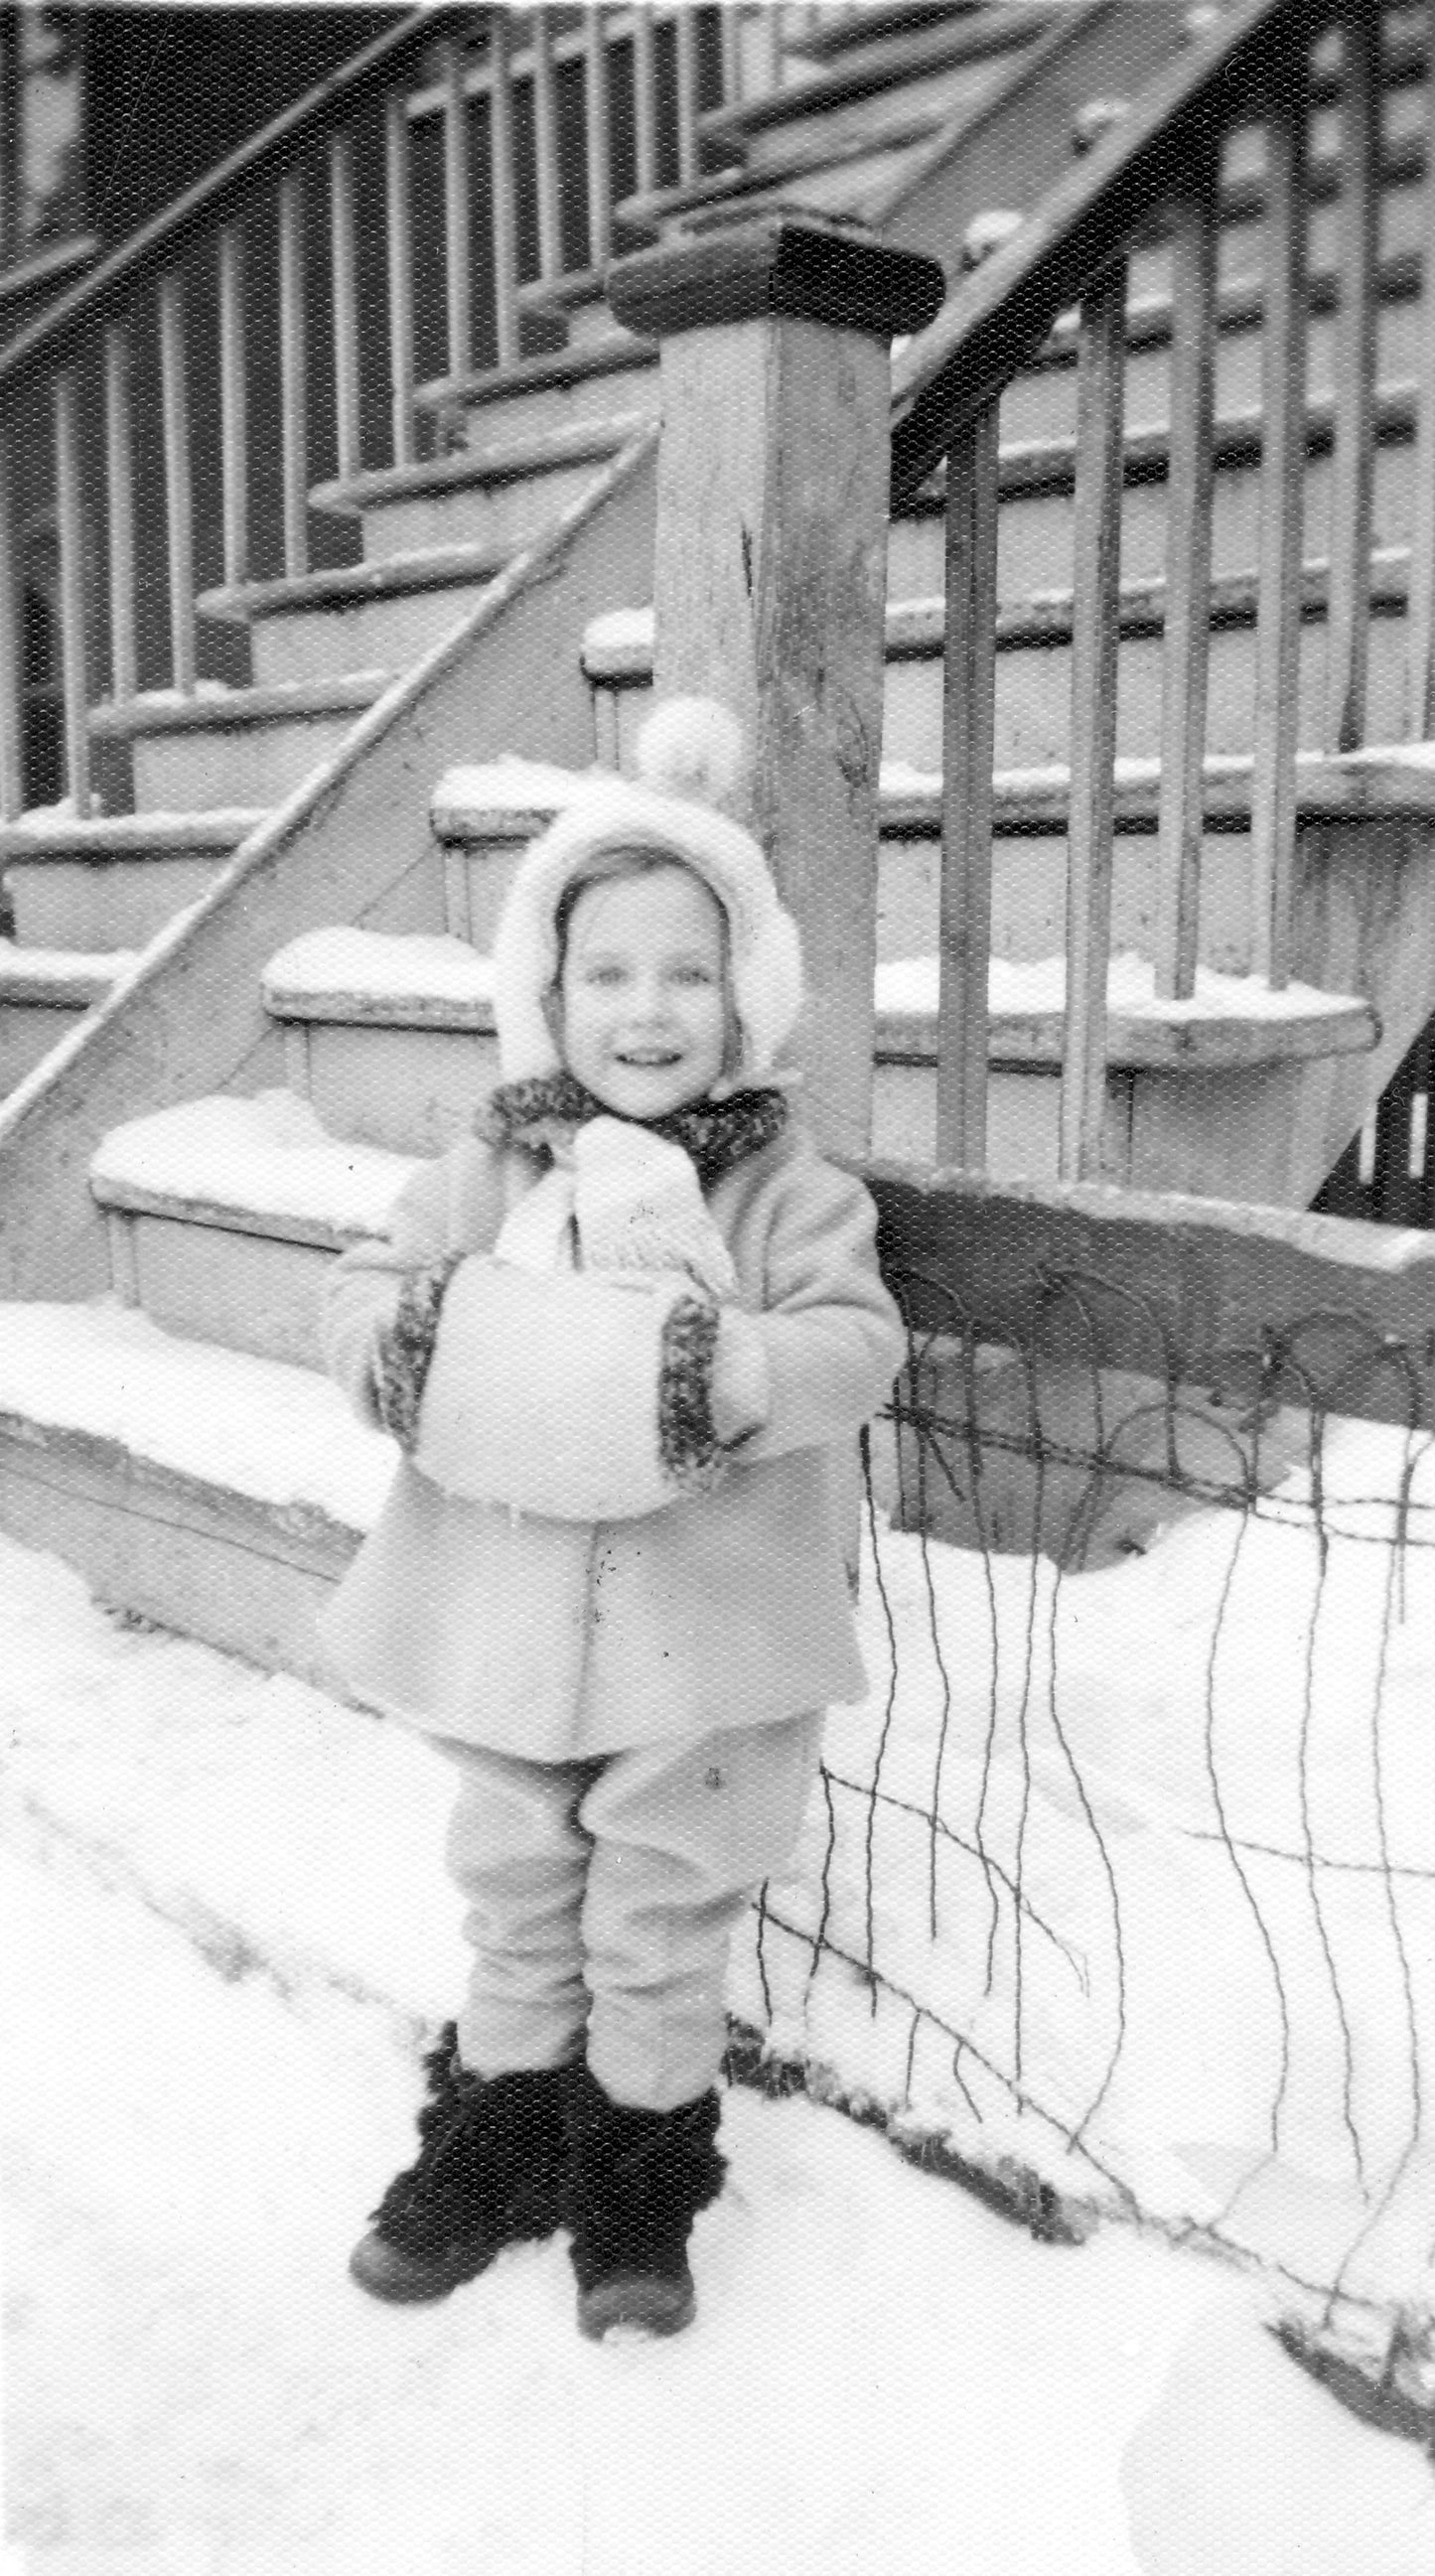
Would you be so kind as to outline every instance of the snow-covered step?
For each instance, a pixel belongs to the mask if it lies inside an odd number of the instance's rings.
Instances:
[[[995,759],[1001,769],[1066,760],[1070,735],[1072,594],[1069,579],[1003,598],[996,629]],[[883,743],[887,759],[929,769],[941,765],[945,607],[941,593],[892,595],[887,608]],[[593,693],[595,742],[605,763],[625,767],[651,698],[653,658],[651,611],[632,609],[601,614],[585,628],[581,659]],[[1211,585],[1207,739],[1213,753],[1246,751],[1253,738],[1256,575],[1253,561],[1222,573]],[[1127,577],[1122,586],[1118,737],[1123,754],[1138,759],[1159,752],[1165,583],[1161,569]],[[1368,728],[1373,739],[1399,739],[1403,724],[1409,548],[1384,545],[1373,554]],[[1303,607],[1307,630],[1300,661],[1300,739],[1318,742],[1325,712],[1328,564],[1316,557],[1305,568]],[[1048,572],[1061,570],[1061,557],[1053,550]]]
[[[517,759],[453,768],[439,777],[430,802],[431,827],[444,852],[449,929],[486,950],[520,849],[584,786],[583,774]],[[993,948],[996,955],[1036,958],[1063,947],[1069,768],[1059,763],[1002,771],[994,782]],[[882,835],[878,896],[878,957],[890,959],[935,952],[938,936],[942,781],[937,770],[888,760],[882,766],[879,810]],[[1209,757],[1204,775],[1206,825],[1202,885],[1202,962],[1223,973],[1245,975],[1251,968],[1248,850],[1252,765],[1247,755]],[[1297,765],[1297,805],[1303,817],[1352,822],[1378,817],[1435,818],[1435,753],[1427,745],[1340,755],[1302,754]],[[1161,768],[1155,759],[1122,758],[1116,766],[1113,948],[1140,951],[1149,944],[1155,912],[1155,854]],[[608,634],[635,633],[640,611],[602,621]]]
[[[497,445],[563,430],[577,431],[625,413],[653,417],[660,403],[657,345],[617,330],[594,343],[525,358],[513,367],[476,372],[459,379],[444,374],[415,388],[416,408],[437,418],[447,442],[485,452]]]
[[[1125,1186],[1174,1188],[1283,1203],[1310,1193],[1289,1185],[1289,1173],[1301,1169],[1300,1069],[1318,1059],[1368,1054],[1380,1039],[1379,1019],[1367,1002],[1294,983],[1274,992],[1262,980],[1198,970],[1194,996],[1178,1003],[1156,995],[1151,962],[1130,952],[1112,956],[1107,977],[1108,1043],[1104,1177]],[[988,1160],[993,1173],[1043,1182],[1057,1177],[1066,974],[1063,955],[1018,962],[994,958],[989,969]],[[877,1035],[873,1098],[873,1147],[878,1158],[929,1163],[936,1158],[937,956],[889,960],[876,969]]]
[[[395,554],[382,560],[207,591],[196,602],[201,613],[212,619],[249,626],[255,684],[262,687],[323,681],[360,669],[400,669],[428,649],[479,597],[510,559],[510,549],[488,541],[449,544]]]
[[[313,1367],[319,1360],[318,1306],[327,1264],[349,1241],[384,1231],[390,1207],[414,1166],[410,1158],[328,1134],[308,1102],[281,1090],[249,1098],[221,1096],[188,1102],[118,1126],[105,1138],[90,1164],[91,1189],[110,1220],[112,1286],[124,1305],[140,1307],[167,1329],[259,1355]]]
[[[0,827],[0,871],[13,906],[17,942],[24,946],[98,951],[144,947],[173,915],[203,896],[221,866],[265,817],[262,805],[193,812],[158,812],[77,818],[63,808],[37,808]]]
[[[90,712],[91,735],[129,743],[133,763],[135,802],[141,808],[192,809],[274,804],[339,747],[356,718],[380,696],[392,676],[386,669],[368,669],[320,680],[238,689],[202,680],[192,696],[172,691],[147,692],[119,705],[107,701]]]
[[[286,1075],[291,1090],[309,1101],[322,1122],[348,1136],[403,1153],[434,1152],[466,1130],[498,1075],[490,963],[466,940],[447,935],[391,935],[340,927],[302,935],[271,959],[261,981],[265,1007],[283,1025]]]
[[[593,416],[532,429],[524,434],[483,435],[476,420],[470,423],[468,444],[453,453],[406,467],[375,468],[312,488],[309,505],[334,516],[361,518],[365,561],[370,564],[434,548],[473,544],[508,554],[540,534],[622,449],[648,417],[647,408],[625,409],[612,399]],[[621,340],[624,363],[630,365],[634,344],[626,333]]]
[[[313,1370],[166,1333],[149,1316],[119,1305],[0,1306],[0,1520],[29,1545],[52,1549],[81,1570],[102,1598],[275,1668],[323,1679],[313,1632],[314,1613],[381,1505],[397,1455],[387,1438],[360,1425],[333,1385]]]
[[[12,1088],[82,1016],[103,1001],[136,960],[132,951],[94,953],[24,947],[0,938],[0,1096]]]

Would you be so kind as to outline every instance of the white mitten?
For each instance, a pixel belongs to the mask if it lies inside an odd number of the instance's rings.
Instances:
[[[715,1302],[735,1295],[736,1277],[727,1248],[705,1205],[695,1166],[685,1150],[628,1121],[599,1116],[578,1129],[573,1148],[576,1177],[574,1208],[583,1268],[684,1273]]]

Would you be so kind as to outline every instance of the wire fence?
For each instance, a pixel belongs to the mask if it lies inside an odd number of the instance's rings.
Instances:
[[[892,1281],[912,1315],[908,1368],[865,1446],[859,1610],[871,1693],[862,1706],[833,1712],[818,1793],[792,1867],[765,1889],[735,1969],[735,2073],[837,2099],[1046,2236],[1074,2238],[1110,2211],[1258,2262],[1276,2289],[1276,2322],[1291,2351],[1364,2411],[1435,2446],[1435,1450],[1427,1354],[1342,1315],[1322,1312],[1191,1368],[1129,1287],[1070,1271],[1012,1285],[1020,1329],[975,1316],[931,1277]]]

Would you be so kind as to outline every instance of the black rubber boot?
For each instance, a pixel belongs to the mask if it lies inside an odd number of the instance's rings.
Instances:
[[[716,2090],[666,2113],[615,2104],[583,2067],[573,2078],[569,2107],[571,2150],[569,2210],[580,2329],[591,2339],[600,2339],[615,2325],[633,2325],[654,2334],[671,2334],[690,2323],[696,2307],[686,2248],[695,2214],[719,2195],[726,2166],[715,2142],[721,2106]]]
[[[424,2062],[430,2097],[417,2118],[422,2147],[414,2164],[391,2182],[349,2264],[353,2276],[371,2295],[398,2303],[440,2299],[484,2270],[507,2244],[548,2236],[565,2218],[566,2105],[575,2069],[521,2070],[481,2079],[458,2064],[456,2028],[450,2022]]]

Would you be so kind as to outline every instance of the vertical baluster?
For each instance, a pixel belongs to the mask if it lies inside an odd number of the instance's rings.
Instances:
[[[632,11],[633,99],[636,191],[641,196],[651,193],[657,185],[656,67],[653,10],[646,0]]]
[[[1424,216],[1421,282],[1421,349],[1415,471],[1415,507],[1408,599],[1406,730],[1412,740],[1435,736],[1435,0],[1427,0],[1425,19],[1427,99],[1425,138]]]
[[[472,365],[472,289],[470,243],[470,144],[468,103],[464,83],[463,51],[459,43],[450,41],[442,48],[444,93],[443,122],[444,210],[447,358],[448,375],[455,380],[468,376]],[[494,127],[491,178],[494,201],[494,233],[496,253],[499,191],[496,82],[496,57],[507,45],[505,12],[492,8],[487,14],[491,74],[490,113]]]
[[[728,107],[735,107],[741,104],[743,96],[742,10],[738,0],[732,0],[720,13],[722,84],[723,104]]]
[[[612,220],[611,130],[608,52],[603,7],[594,5],[585,9],[585,122],[588,201],[589,263],[595,271],[605,270],[611,254]]]
[[[77,412],[78,388],[73,370],[66,366],[54,378],[53,403],[56,500],[59,542],[59,574],[63,687],[68,789],[76,816],[87,816],[90,808],[90,784],[85,619],[86,610],[81,477]]]
[[[1164,996],[1187,999],[1194,989],[1199,915],[1210,594],[1215,334],[1216,157],[1208,148],[1193,167],[1188,188],[1173,208],[1170,428],[1155,958],[1156,991]]]
[[[129,331],[124,323],[111,323],[104,332],[105,437],[112,697],[123,704],[135,695],[137,676],[131,353]]]
[[[533,10],[531,44],[540,275],[545,282],[559,278],[563,268],[559,182],[556,94],[551,17],[546,7]]]
[[[187,398],[187,361],[182,278],[172,270],[161,279],[159,290],[160,346],[172,680],[175,690],[191,695],[195,684],[195,638],[193,512]]]
[[[1380,140],[1379,13],[1374,0],[1349,0],[1343,18],[1342,158],[1334,468],[1332,481],[1326,747],[1339,752],[1360,747],[1365,732],[1369,631],[1370,564],[1373,512],[1376,281]]]
[[[244,242],[241,224],[233,221],[222,229],[219,241],[219,320],[224,569],[225,586],[237,587],[247,582],[249,569],[248,392],[244,294]]]
[[[289,170],[281,180],[279,192],[279,245],[282,469],[285,574],[300,576],[308,570],[307,486],[307,350],[305,300],[303,212],[304,186],[302,170]]]
[[[990,960],[997,569],[999,400],[992,400],[960,428],[947,460],[942,849],[936,1148],[938,1163],[974,1169],[985,1168],[988,1065],[988,977]]]
[[[1267,207],[1264,255],[1263,415],[1256,653],[1256,696],[1251,830],[1253,971],[1280,990],[1290,973],[1304,512],[1307,303],[1307,177],[1308,71],[1304,49],[1297,46],[1271,99],[1266,131]]]
[[[23,735],[21,691],[21,642],[19,612],[19,579],[16,555],[12,482],[11,440],[8,428],[0,423],[0,820],[13,821],[24,807]]]
[[[505,10],[497,7],[489,12],[490,74],[490,162],[492,197],[492,233],[496,305],[495,318],[497,360],[500,367],[516,366],[521,353],[517,291],[517,198],[509,19]]]
[[[413,236],[409,122],[406,96],[394,91],[385,101],[386,236],[391,404],[392,461],[399,467],[413,462],[415,452],[413,398],[415,375],[413,283]]]
[[[355,172],[353,138],[346,132],[332,136],[329,149],[331,255],[337,475],[342,482],[352,479],[360,470],[360,401],[355,213]]]
[[[676,52],[679,183],[684,189],[695,185],[700,174],[700,143],[698,127],[698,103],[697,17],[693,7],[679,7],[674,20]]]
[[[1059,1168],[1063,1180],[1098,1178],[1106,1077],[1106,1003],[1112,879],[1123,448],[1126,264],[1115,261],[1088,290],[1080,310],[1073,560],[1071,758],[1066,951],[1066,1020],[1060,1117]]]

